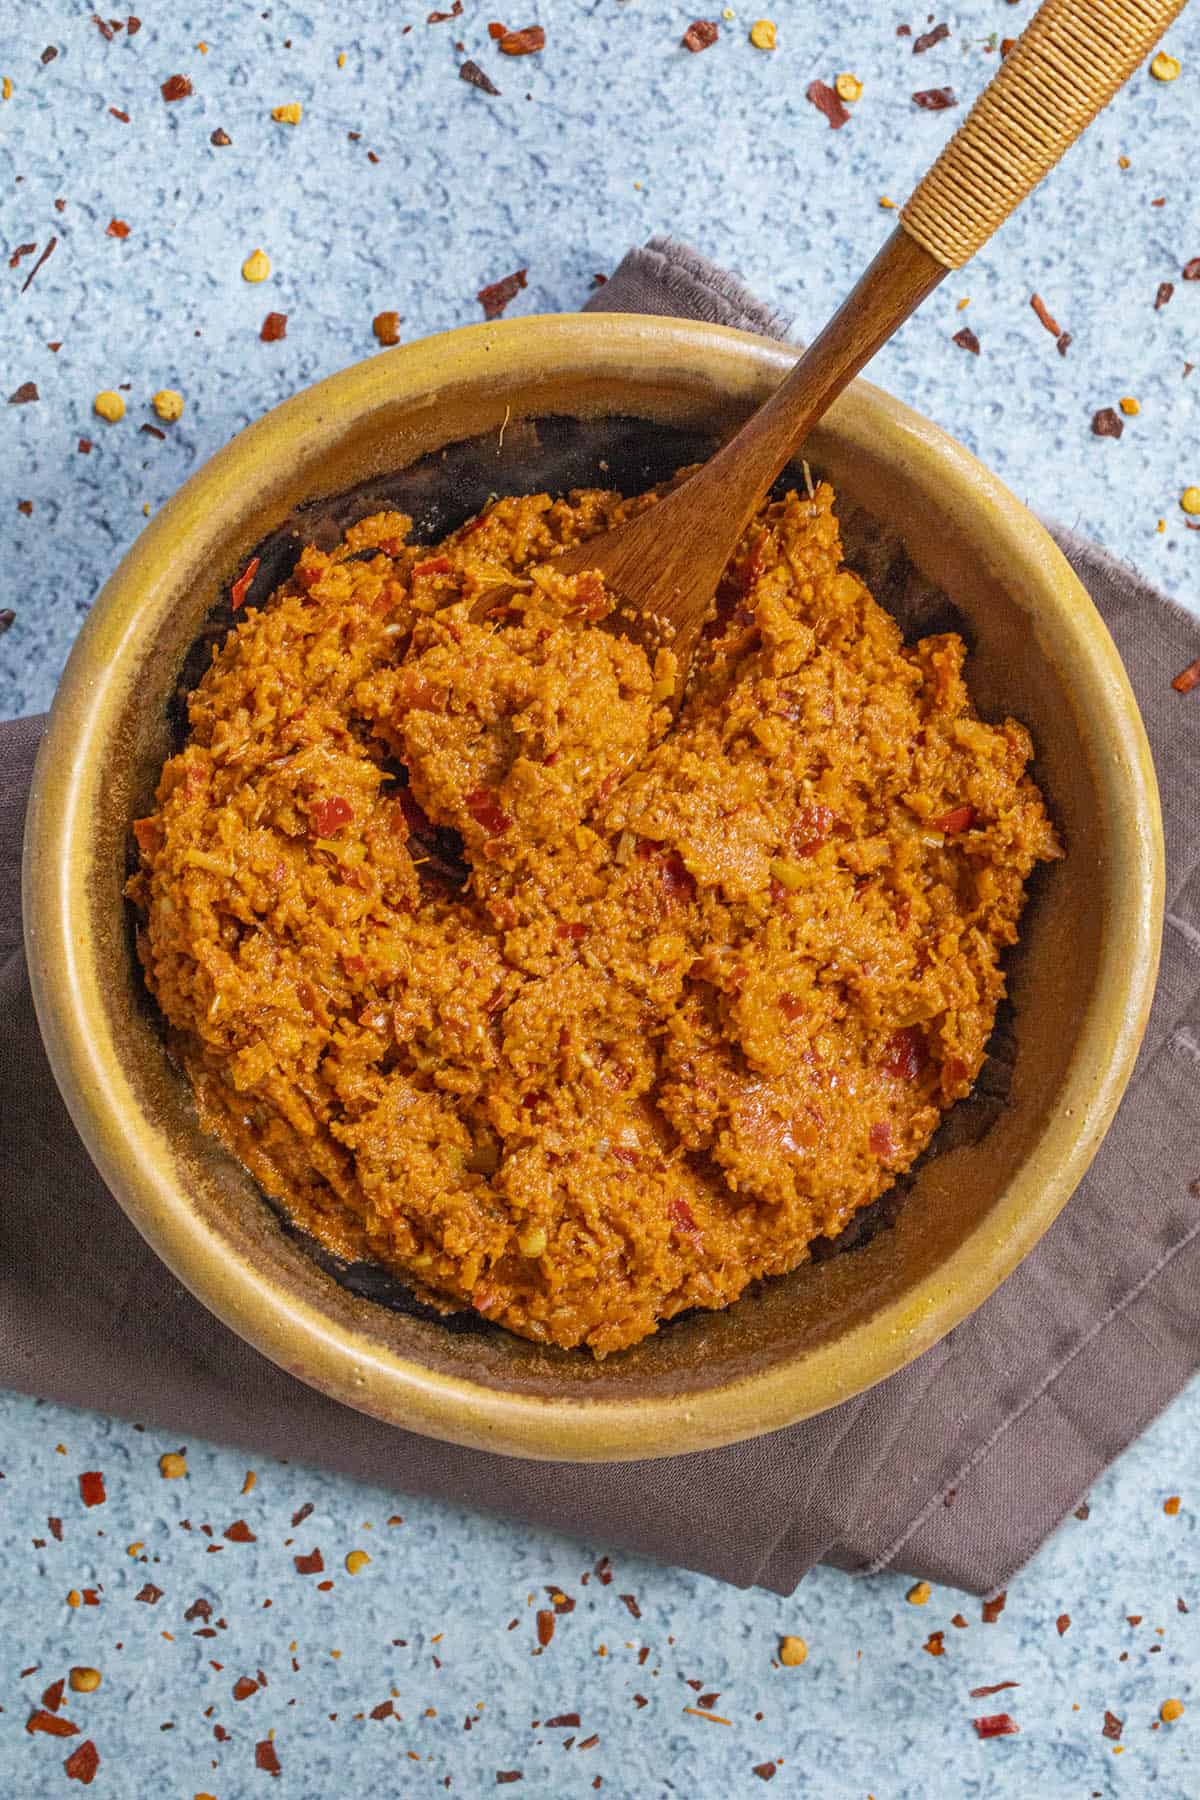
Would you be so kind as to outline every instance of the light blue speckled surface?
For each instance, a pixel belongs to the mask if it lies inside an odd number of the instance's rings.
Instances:
[[[491,1794],[499,1771],[523,1770],[520,1795],[645,1799],[763,1792],[753,1766],[782,1757],[770,1793],[835,1800],[1200,1794],[1199,1388],[1195,1386],[1095,1490],[1087,1522],[1071,1521],[1015,1584],[998,1623],[947,1591],[913,1609],[896,1578],[861,1584],[821,1571],[789,1602],[623,1559],[610,1586],[580,1576],[603,1553],[304,1470],[262,1462],[246,1498],[242,1456],[191,1443],[186,1481],[163,1483],[156,1458],[175,1444],[104,1419],[10,1399],[0,1418],[0,1798],[73,1794],[62,1760],[77,1743],[23,1731],[44,1686],[78,1662],[101,1668],[105,1685],[63,1707],[100,1751],[97,1795],[332,1798],[360,1792]],[[0,69],[15,85],[0,114],[4,246],[61,239],[24,298],[31,257],[6,274],[3,394],[36,380],[41,401],[5,410],[0,479],[0,603],[19,615],[0,645],[0,711],[9,716],[45,705],[81,616],[151,508],[243,424],[290,391],[373,350],[371,315],[396,307],[406,339],[477,318],[481,284],[528,265],[514,313],[574,308],[630,242],[666,229],[739,269],[807,333],[889,226],[878,196],[902,198],[957,116],[918,113],[908,95],[949,82],[966,101],[989,73],[988,34],[1013,32],[1029,5],[973,0],[947,15],[951,39],[915,60],[891,6],[775,4],[781,47],[769,58],[746,44],[749,11],[698,58],[676,48],[692,12],[662,0],[540,0],[547,50],[517,63],[495,53],[478,0],[458,20],[427,27],[422,9],[367,0],[353,9],[147,3],[142,32],[106,43],[83,11],[0,0]],[[874,376],[956,433],[1042,511],[1088,530],[1187,603],[1197,604],[1200,538],[1185,531],[1177,496],[1200,477],[1200,350],[1200,287],[1179,277],[1200,246],[1195,208],[1200,16],[1194,6],[1169,39],[1185,70],[1169,88],[1140,75],[1032,205],[880,358]],[[849,127],[834,134],[802,97],[808,81],[848,67],[867,84]],[[183,391],[188,411],[161,444],[137,430],[158,387]],[[555,1582],[578,1602],[538,1657],[533,1613]],[[1091,436],[1090,414],[1129,393],[1142,405],[1118,444]],[[490,100],[457,80],[456,37],[505,91]],[[128,417],[112,428],[90,414],[95,390],[128,382]],[[970,1717],[1008,1706],[1021,1736],[978,1743]],[[1063,359],[1027,304],[1035,288],[1074,341]],[[335,1586],[323,1594],[291,1561],[317,1544]],[[275,264],[269,283],[247,287],[239,265],[261,243]],[[782,1631],[810,1642],[803,1669],[772,1665]],[[158,85],[175,71],[192,75],[195,96],[167,107]],[[106,1504],[84,1511],[78,1473],[105,1473]],[[289,313],[287,340],[263,345],[257,331],[268,309]],[[1156,1706],[1171,1693],[1191,1703],[1183,1721],[1155,1730]],[[255,1769],[254,1745],[274,1730],[280,1780]],[[965,294],[979,358],[950,344]],[[182,1616],[199,1595],[213,1602],[213,1640]],[[269,107],[298,98],[306,109],[299,128],[272,124]],[[716,1692],[721,1725],[683,1712],[700,1692]],[[262,1668],[270,1685],[237,1703],[232,1683]],[[1101,1734],[1106,1707],[1124,1720],[1123,1751]],[[353,1580],[341,1560],[356,1545],[374,1560]],[[580,1727],[538,1730],[530,1722],[579,1711]],[[967,1690],[1006,1679],[1021,1687],[978,1701]],[[399,1719],[358,1718],[395,1692]],[[92,1587],[100,1606],[69,1609],[67,1591]],[[156,1605],[134,1599],[147,1579],[163,1591]],[[1156,314],[1155,288],[1167,279],[1176,295]],[[242,1518],[256,1542],[220,1537]],[[104,234],[111,217],[130,223],[124,242]],[[945,1655],[921,1650],[943,1628]]]

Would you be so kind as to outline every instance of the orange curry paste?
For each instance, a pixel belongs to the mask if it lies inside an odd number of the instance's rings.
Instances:
[[[154,813],[135,827],[141,865],[130,884],[146,973],[203,1119],[282,1206],[336,1252],[379,1260],[440,1309],[471,1308],[527,1338],[604,1353],[633,1344],[684,1308],[724,1308],[755,1278],[788,1272],[906,1171],[980,1070],[1032,866],[1060,852],[1040,794],[1025,772],[1032,746],[1021,724],[979,721],[962,680],[963,642],[947,634],[906,647],[896,624],[843,563],[829,487],[764,507],[731,563],[677,723],[644,650],[596,625],[610,604],[596,575],[558,575],[554,553],[648,504],[606,492],[501,499],[436,547],[408,545],[409,519],[389,513],[359,523],[331,555],[309,548],[267,605],[240,618],[191,697],[189,739],[163,770]],[[471,608],[492,591],[498,603],[480,624]]]

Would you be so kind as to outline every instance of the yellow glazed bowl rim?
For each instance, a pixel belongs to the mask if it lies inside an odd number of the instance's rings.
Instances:
[[[24,905],[27,950],[37,1012],[54,1073],[76,1126],[104,1180],[139,1231],[177,1277],[219,1318],[268,1357],[336,1399],[407,1429],[460,1444],[534,1458],[618,1460],[692,1452],[772,1431],[842,1402],[908,1363],[974,1310],[1024,1258],[1074,1190],[1105,1133],[1131,1072],[1154,990],[1162,910],[1162,836],[1155,777],[1141,719],[1120,659],[1089,598],[1046,530],[988,470],[943,431],[868,383],[856,382],[829,415],[839,437],[931,469],[953,508],[984,520],[992,554],[1039,603],[1040,651],[1066,660],[1086,688],[1089,714],[1126,753],[1098,773],[1111,816],[1112,867],[1105,875],[1127,928],[1104,936],[1097,994],[1055,1115],[979,1224],[933,1273],[842,1335],[768,1368],[678,1396],[562,1398],[499,1389],[392,1352],[331,1317],[304,1296],[265,1285],[260,1271],[213,1230],[173,1179],[115,1054],[97,978],[98,945],[89,902],[89,833],[102,754],[138,670],[146,628],[170,602],[171,572],[181,541],[234,514],[265,468],[316,453],[343,421],[391,402],[436,407],[439,387],[474,375],[493,384],[548,369],[617,380],[632,368],[692,370],[743,406],[788,371],[796,352],[776,342],[696,321],[607,314],[541,316],[464,328],[355,364],[282,403],[246,429],[193,475],[143,532],[98,597],[74,647],[55,700],[34,778],[26,837]]]

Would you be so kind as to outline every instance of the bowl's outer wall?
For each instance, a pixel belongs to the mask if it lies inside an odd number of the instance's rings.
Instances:
[[[146,809],[169,741],[165,706],[204,618],[253,547],[304,502],[335,494],[455,441],[539,415],[626,415],[723,431],[765,396],[792,361],[786,347],[712,326],[609,315],[538,318],[467,329],[378,356],[302,393],[247,430],[188,482],[137,542],[97,601],[68,664],[38,765],[26,839],[26,932],[35,999],[55,1072],[74,1119],[110,1188],[163,1260],[218,1316],[286,1369],[341,1400],[420,1432],[513,1454],[586,1460],[664,1455],[752,1436],[836,1404],[913,1359],[982,1301],[1036,1242],[1073,1190],[1099,1143],[1131,1070],[1153,992],[1162,914],[1162,832],[1149,749],[1122,666],[1090,600],[1039,523],[957,443],[866,383],[854,384],[805,447],[842,496],[902,533],[911,558],[966,614],[975,640],[968,678],[984,716],[1015,715],[1032,729],[1042,781],[1069,851],[1044,881],[1010,974],[1020,1044],[1011,1106],[981,1143],[947,1153],[923,1168],[896,1227],[856,1254],[802,1269],[719,1314],[697,1314],[607,1362],[537,1347],[506,1334],[461,1336],[355,1298],[321,1272],[282,1230],[246,1175],[200,1132],[185,1087],[169,1064],[139,977],[122,893],[130,820]]]

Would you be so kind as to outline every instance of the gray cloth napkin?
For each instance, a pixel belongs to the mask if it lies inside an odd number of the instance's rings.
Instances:
[[[1094,546],[1060,531],[1057,538],[1103,614],[1124,659],[1145,718],[1161,785],[1167,852],[1167,923],[1159,988],[1142,1052],[1119,1114],[1085,1181],[1037,1248],[984,1306],[908,1369],[832,1412],[747,1444],[663,1461],[599,1466],[521,1462],[440,1444],[371,1421],[298,1384],[221,1326],[164,1270],[100,1183],[59,1099],[39,1040],[20,943],[18,865],[25,797],[41,721],[0,726],[0,1385],[293,1459],[313,1461],[400,1491],[425,1493],[714,1575],[787,1593],[818,1560],[861,1574],[892,1568],[983,1594],[1003,1585],[1120,1451],[1161,1411],[1200,1364],[1200,697],[1173,692],[1171,678],[1200,654],[1200,624]],[[590,307],[691,316],[783,335],[783,325],[733,278],[666,239],[630,253]]]

